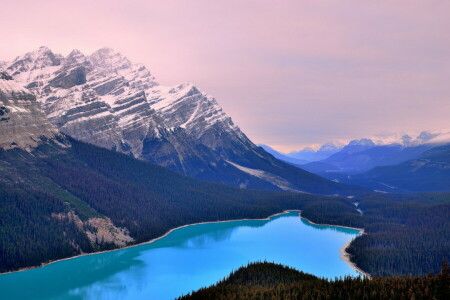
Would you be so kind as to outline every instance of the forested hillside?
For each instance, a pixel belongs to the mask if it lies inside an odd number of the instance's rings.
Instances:
[[[445,145],[433,148],[423,153],[417,158],[406,161],[399,164],[388,166],[377,167],[365,173],[356,176],[350,181],[356,184],[360,184],[372,188],[382,190],[389,192],[414,192],[437,191],[450,191],[450,145]]]
[[[352,199],[364,214],[355,214],[352,208],[337,202],[330,203],[318,202],[306,205],[302,213],[303,216],[315,222],[364,228],[365,234],[355,239],[347,250],[352,256],[350,260],[367,273],[378,276],[409,275],[425,275],[431,272],[437,273],[444,258],[450,259],[450,197],[450,193],[426,193],[413,195],[373,193]]]
[[[250,264],[235,271],[229,277],[210,287],[201,289],[178,299],[203,299],[232,300],[236,299],[281,300],[301,299],[306,300],[346,300],[350,299],[385,300],[421,299],[426,300],[432,299],[445,300],[450,298],[450,276],[448,266],[443,264],[441,274],[422,277],[397,277],[368,279],[364,278],[339,278],[331,281],[313,276],[281,265],[266,262]]]
[[[263,218],[286,209],[301,209],[303,216],[314,222],[364,228],[367,234],[356,239],[347,250],[354,256],[350,259],[365,271],[373,275],[425,274],[438,272],[442,259],[450,253],[449,236],[450,194],[438,193],[403,195],[373,193],[353,198],[330,197],[299,193],[261,191],[240,189],[196,180],[150,163],[137,160],[131,157],[87,144],[68,138],[72,147],[64,148],[52,143],[43,144],[30,153],[19,149],[0,151],[0,252],[0,271],[9,271],[87,252],[116,248],[149,240],[163,234],[174,227],[197,222],[246,218]],[[358,202],[363,214],[358,212],[352,202]]]
[[[248,190],[210,183],[191,178],[150,163],[134,159],[126,155],[93,146],[68,138],[72,147],[64,148],[53,142],[40,145],[31,153],[18,149],[0,150],[0,253],[0,272],[9,271],[87,252],[120,247],[149,240],[163,234],[174,227],[197,222],[249,218],[263,218],[286,209],[302,209],[305,205],[318,201],[337,202],[352,209],[352,205],[343,198],[294,193]],[[110,235],[98,235],[103,230],[110,231]],[[108,226],[98,226],[106,222]]]

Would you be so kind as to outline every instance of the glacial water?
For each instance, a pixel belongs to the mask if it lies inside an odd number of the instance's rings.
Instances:
[[[0,299],[106,299],[110,300],[149,299],[173,299],[189,292],[215,283],[226,276],[233,270],[254,261],[267,261],[281,263],[318,276],[330,278],[359,274],[340,258],[340,249],[348,242],[359,235],[358,230],[329,226],[314,225],[299,217],[299,212],[291,212],[272,217],[268,220],[251,220],[193,225],[178,229],[163,238],[151,243],[116,251],[84,256],[58,262],[43,267],[15,273],[0,275]]]

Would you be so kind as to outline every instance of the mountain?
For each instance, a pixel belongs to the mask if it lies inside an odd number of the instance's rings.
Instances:
[[[319,161],[325,159],[338,152],[343,148],[340,144],[329,143],[327,143],[323,145],[317,150],[312,149],[314,148],[308,147],[296,152],[292,152],[286,155],[293,158],[298,159],[304,160],[310,162]]]
[[[19,57],[3,65],[13,78],[37,95],[48,118],[60,131],[82,141],[106,148],[115,150],[140,159],[153,162],[181,173],[201,179],[240,187],[277,190],[292,190],[328,194],[354,194],[359,188],[342,186],[278,160],[250,141],[246,136],[223,111],[214,98],[206,94],[190,83],[186,83],[170,87],[160,85],[144,65],[133,63],[121,54],[109,48],[103,48],[87,56],[75,49],[66,57],[53,53],[48,47],[42,47]]]
[[[295,166],[299,166],[309,162],[306,160],[293,158],[287,155],[281,153],[266,145],[261,144],[257,146],[259,146],[265,150],[265,151],[273,156],[278,159],[291,164]]]
[[[341,149],[328,157],[322,160],[309,163],[302,166],[304,169],[328,178],[330,176],[336,179],[335,173],[344,173],[346,174],[353,171],[358,168],[369,159],[365,154],[360,155],[360,153],[376,146],[374,142],[370,139],[361,139],[359,140],[353,140]]]
[[[412,192],[435,191],[450,191],[450,144],[442,146],[439,146],[423,152],[418,158],[408,160],[399,164],[388,166],[379,166],[365,173],[357,175],[352,177],[352,182],[365,185],[379,190],[391,192],[408,191]]]
[[[338,152],[328,158],[326,158],[330,161],[332,161],[339,157],[359,152],[369,149],[377,145],[370,139],[361,139],[359,140],[353,140],[351,141]]]

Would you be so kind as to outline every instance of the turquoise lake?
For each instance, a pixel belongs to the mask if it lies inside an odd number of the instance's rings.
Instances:
[[[189,292],[215,283],[225,277],[233,270],[254,261],[268,261],[284,264],[317,276],[331,278],[348,275],[356,276],[359,274],[340,258],[340,249],[359,234],[358,230],[328,226],[314,225],[299,217],[299,212],[289,212],[263,220],[250,220],[192,225],[175,230],[167,236],[152,243],[115,251],[93,255],[88,255],[51,264],[44,267],[10,274],[0,275],[0,299],[118,299],[122,300],[135,299],[173,299]]]

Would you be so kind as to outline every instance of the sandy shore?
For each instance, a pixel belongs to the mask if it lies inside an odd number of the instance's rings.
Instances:
[[[42,267],[59,262],[84,256],[94,255],[131,248],[140,246],[152,243],[163,238],[167,236],[174,231],[185,227],[204,224],[220,223],[238,221],[245,221],[270,220],[271,218],[291,212],[297,212],[301,213],[301,210],[285,210],[285,211],[271,215],[265,218],[259,219],[235,219],[229,220],[215,221],[201,222],[183,225],[169,230],[165,234],[161,236],[145,242],[124,247],[115,249],[97,252],[89,253],[82,253],[78,255],[56,260],[50,261],[37,266],[22,268],[18,270],[2,273],[0,273],[0,276],[13,273],[21,272]],[[366,273],[361,270],[354,264],[350,260],[350,255],[346,251],[347,248],[351,241],[346,244],[343,247],[340,251],[341,255],[340,256],[345,262],[358,272],[370,278],[370,275]],[[300,215],[301,218],[312,224],[322,226],[329,226],[345,228],[359,230],[360,233],[364,234],[364,230],[360,228],[355,228],[343,226],[326,224],[317,224],[305,218]]]
[[[371,279],[371,275],[363,271],[352,262],[351,262],[350,258],[350,254],[346,251],[352,241],[348,241],[340,250],[340,258],[343,260],[354,269],[361,274],[370,279]]]

